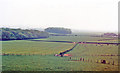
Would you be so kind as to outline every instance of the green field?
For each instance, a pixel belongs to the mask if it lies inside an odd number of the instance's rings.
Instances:
[[[72,55],[73,56],[64,57],[54,56],[54,54],[58,54],[63,51],[67,50],[73,47],[74,45],[73,43],[69,43],[53,42],[32,41],[31,41],[29,40],[16,40],[12,41],[2,41],[2,53],[5,54],[10,54],[2,56],[3,66],[2,64],[3,71],[114,71],[118,70],[118,46],[116,45],[104,45],[86,44],[79,44],[71,51],[67,53]],[[55,36],[45,39],[33,39],[36,40],[50,40],[67,41],[71,41],[75,42],[82,41],[94,41],[101,42],[96,40],[104,39],[112,39],[114,38],[106,38],[100,37],[102,38],[97,37],[83,36]],[[106,60],[107,63],[110,62],[110,64],[103,64],[99,62],[102,60]],[[85,61],[79,61],[81,57],[85,59]],[[114,39],[114,42],[116,42],[118,41]],[[113,42],[113,40],[109,41],[110,42]],[[108,42],[108,41],[102,41],[104,42]],[[98,63],[95,62],[98,60]],[[114,60],[114,65],[112,65],[113,63]],[[111,55],[115,55],[114,56],[110,56]],[[108,56],[106,55],[110,55]],[[89,62],[88,60],[89,58]]]
[[[97,45],[93,44],[95,45],[91,44],[93,45],[89,44],[81,44],[77,45],[74,49],[74,50],[71,51],[67,54],[71,54],[72,56],[72,60],[77,60],[81,58],[84,58],[85,62],[93,63],[93,64],[97,62],[98,60],[98,63],[97,64],[102,65],[103,65],[101,62],[101,60],[106,60],[107,64],[105,67],[99,66],[98,69],[100,69],[104,68],[104,70],[117,70],[118,64],[118,55],[117,57],[118,53],[118,46],[114,45],[108,45],[110,46],[106,45]],[[114,60],[114,65],[112,65],[113,63]],[[96,66],[96,63],[95,65],[92,66]],[[110,56],[113,55],[115,56]],[[109,62],[109,66],[108,64]]]
[[[118,38],[114,38],[106,37],[98,37],[84,36],[52,36],[46,39],[35,39],[38,40],[54,40],[57,41],[55,40],[63,41],[67,41],[78,42],[82,41],[80,42],[84,41],[83,42],[87,41],[85,42],[90,41],[97,42],[95,41],[100,42],[118,42]],[[102,40],[103,39],[114,39],[112,40],[103,41],[99,41],[97,40]]]
[[[60,52],[70,48],[75,44],[62,43],[52,42],[40,42],[32,41],[22,40],[18,40],[16,41],[3,41],[2,44],[3,44],[2,47],[2,53],[11,54],[21,54],[25,55],[23,54],[30,55],[28,54],[34,55],[32,54],[45,55],[53,55],[57,53],[61,53]]]

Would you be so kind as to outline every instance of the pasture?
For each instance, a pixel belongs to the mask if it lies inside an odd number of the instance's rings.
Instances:
[[[35,54],[42,55],[53,55],[60,52],[72,47],[74,44],[63,43],[49,42],[39,42],[33,41],[21,40],[17,40],[15,41],[3,41],[2,44],[3,44],[2,47],[2,53],[5,54],[3,53],[8,54],[14,54],[29,55],[37,55]]]
[[[58,56],[54,56],[54,54],[58,54],[73,47],[75,45],[74,43],[56,42],[47,42],[39,41],[40,40],[45,40],[64,41],[70,41],[75,42],[86,41],[109,42],[116,42],[118,41],[117,38],[92,37],[88,36],[55,36],[45,39],[32,39],[35,40],[39,40],[37,41],[23,40],[6,41],[2,41],[2,56],[3,66],[2,64],[3,71],[114,71],[118,70],[118,45],[108,45],[84,44],[79,44],[71,51],[66,53],[71,55],[73,56],[62,57]],[[107,64],[101,63],[101,60],[105,60]],[[101,40],[103,39],[113,39],[111,40]],[[82,58],[82,60],[79,59]],[[84,57],[84,62],[83,60]],[[114,60],[114,65],[113,63]]]
[[[90,41],[95,42],[110,42],[108,43],[113,42],[118,42],[118,38],[117,37],[113,38],[115,37],[111,38],[113,37],[99,37],[85,36],[52,36],[46,39],[35,39],[38,40],[53,40],[57,41],[55,40],[63,41],[67,41],[78,42],[82,41],[80,42],[85,42],[89,41],[92,42]],[[104,39],[105,39],[105,40],[104,41]]]

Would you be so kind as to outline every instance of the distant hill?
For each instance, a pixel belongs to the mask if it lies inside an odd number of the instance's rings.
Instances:
[[[106,37],[117,37],[118,35],[114,33],[105,33],[101,36]]]
[[[30,39],[44,38],[50,37],[49,36],[49,34],[48,33],[43,31],[34,30],[30,29],[32,30],[28,29],[30,30],[26,29],[22,30],[24,29],[17,29],[5,28],[1,28],[2,30],[2,35],[1,33],[2,38],[0,38],[0,40],[17,40]]]
[[[30,28],[34,30],[44,31],[44,28]]]
[[[48,27],[50,28],[46,28],[45,31],[51,33],[64,34],[71,34],[72,33],[71,29],[58,27]]]

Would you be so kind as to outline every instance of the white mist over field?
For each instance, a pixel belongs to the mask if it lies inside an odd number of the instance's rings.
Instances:
[[[0,27],[4,27],[19,28],[40,28],[55,27],[63,27],[77,30],[84,31],[94,31],[117,32],[118,30],[118,1],[120,0],[0,0]]]

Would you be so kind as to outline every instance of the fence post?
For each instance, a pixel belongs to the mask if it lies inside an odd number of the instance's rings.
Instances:
[[[113,66],[114,64],[114,60],[112,64]]]
[[[80,58],[80,61],[82,61],[82,58]]]
[[[84,62],[84,57],[83,60]]]

